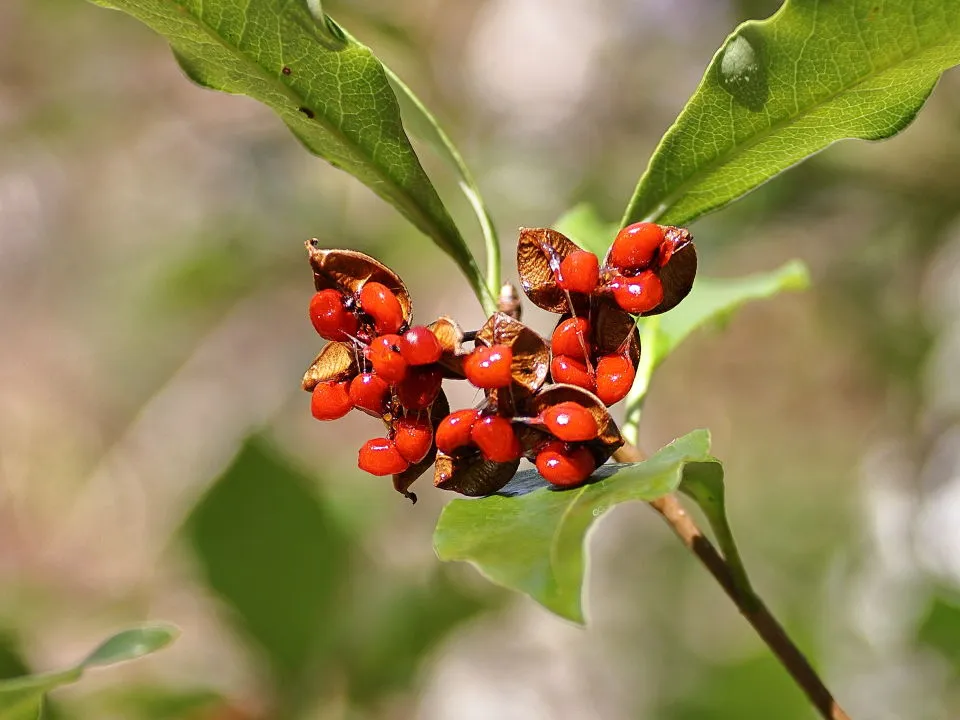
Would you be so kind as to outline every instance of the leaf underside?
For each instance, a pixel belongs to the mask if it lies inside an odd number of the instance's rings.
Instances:
[[[695,93],[662,140],[637,187],[623,219],[623,226],[646,218],[673,225],[686,225],[698,216],[725,205],[808,156],[843,138],[878,140],[897,134],[913,120],[944,70],[960,62],[960,3],[950,0],[884,0],[789,0],[769,20],[745,22],[730,36],[714,57]]]
[[[239,3],[228,0],[91,0],[97,4],[129,13],[166,38],[185,73],[198,84],[212,89],[251,97],[271,107],[310,152],[349,172],[389,202],[453,258],[475,285],[480,282],[480,273],[471,254],[420,163],[404,131],[397,101],[381,63],[368,48],[356,41],[322,14],[312,15],[305,0],[255,0]]]
[[[458,560],[472,563],[493,582],[526,594],[558,615],[576,622],[584,622],[581,595],[585,562],[584,543],[586,534],[593,522],[618,504],[630,501],[650,501],[676,491],[689,468],[697,467],[699,472],[722,474],[722,468],[718,461],[709,455],[710,437],[706,430],[697,430],[675,441],[642,463],[602,466],[589,484],[570,490],[554,490],[533,470],[520,472],[499,494],[475,500],[456,499],[444,507],[433,540],[440,560]]]

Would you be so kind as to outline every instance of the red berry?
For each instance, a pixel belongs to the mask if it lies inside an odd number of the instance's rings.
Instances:
[[[380,334],[396,333],[401,327],[404,321],[402,308],[395,294],[383,284],[375,282],[366,282],[361,289],[359,299],[361,309],[373,318],[376,332]]]
[[[376,438],[368,441],[360,448],[358,456],[358,467],[371,474],[381,476],[397,474],[406,470],[409,465],[408,461],[403,458],[394,443],[386,438]]]
[[[590,335],[590,322],[584,317],[572,317],[559,324],[552,335],[551,344],[551,350],[554,355],[567,355],[580,359],[584,359],[589,355],[590,347],[589,339]]]
[[[620,230],[613,243],[609,257],[609,263],[621,269],[642,269],[648,267],[664,238],[662,227],[655,224],[642,222],[630,225]]]
[[[541,414],[541,420],[550,432],[559,439],[568,442],[575,442],[593,440],[598,436],[599,430],[596,419],[590,411],[577,403],[568,401],[559,403],[544,410]]]
[[[597,256],[590,252],[582,250],[575,250],[562,260],[557,277],[557,283],[559,287],[567,291],[588,294],[594,293],[599,281],[599,262]]]
[[[386,409],[386,400],[389,390],[389,386],[383,379],[371,373],[363,373],[353,378],[349,386],[349,396],[353,406],[377,414],[382,414]]]
[[[676,238],[672,239],[668,238],[660,245],[657,260],[659,267],[663,267],[667,265],[674,253],[690,242],[689,238],[681,239]]]
[[[401,341],[400,335],[388,334],[376,338],[372,341],[366,351],[366,356],[373,366],[377,375],[390,384],[399,383],[407,374],[407,362],[401,354],[399,345]]]
[[[409,329],[403,336],[400,346],[401,352],[409,365],[425,365],[437,362],[442,354],[442,348],[434,333],[425,326],[416,326]]]
[[[587,369],[585,364],[576,358],[564,355],[556,355],[552,358],[550,369],[553,382],[571,384],[593,392],[596,387],[595,377]]]
[[[475,423],[470,434],[472,442],[480,448],[481,452],[486,459],[495,462],[511,462],[521,458],[521,447],[511,424],[507,419],[499,416],[484,416]]]
[[[550,483],[562,487],[572,487],[580,484],[587,479],[597,466],[594,457],[586,447],[578,447],[570,449],[561,441],[553,441],[544,446],[536,456],[535,464],[539,473]]]
[[[664,295],[661,279],[652,271],[647,270],[634,277],[616,276],[609,286],[613,293],[614,299],[621,309],[632,314],[639,314],[651,311],[662,303]]]
[[[401,405],[410,410],[422,410],[430,407],[436,398],[440,390],[442,381],[442,374],[439,368],[421,367],[413,367],[408,369],[406,376],[397,386],[397,394]]]
[[[436,429],[436,443],[439,450],[446,454],[450,454],[460,447],[470,444],[471,440],[471,431],[479,415],[479,411],[472,409],[466,409],[453,412],[442,420]]]
[[[477,347],[466,359],[464,365],[464,371],[469,381],[476,387],[486,389],[492,389],[510,386],[512,379],[511,367],[513,356],[511,348],[505,345],[494,345],[489,347]]]
[[[347,390],[348,382],[323,382],[317,384],[313,390],[311,402],[311,411],[314,417],[319,420],[333,420],[341,418],[348,413],[352,406]]]
[[[357,316],[345,308],[345,297],[338,291],[334,289],[326,289],[315,294],[310,301],[309,310],[309,317],[318,334],[325,339],[342,341],[356,335],[358,324]]]
[[[428,422],[409,417],[404,417],[397,420],[394,424],[394,430],[393,441],[399,453],[404,459],[412,464],[418,463],[425,458],[433,443],[433,431]]]
[[[601,358],[597,365],[597,387],[596,394],[605,405],[610,406],[624,398],[632,386],[635,376],[635,370],[629,358],[619,355],[609,355]]]

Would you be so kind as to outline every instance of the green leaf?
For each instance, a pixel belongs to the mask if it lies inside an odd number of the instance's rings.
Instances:
[[[716,540],[733,576],[734,584],[738,589],[746,607],[755,606],[758,601],[750,583],[736,544],[726,515],[724,478],[722,472],[713,472],[710,465],[692,465],[684,475],[679,487],[680,491],[695,501],[702,510],[715,534]]]
[[[185,525],[185,538],[196,555],[208,585],[233,609],[232,618],[266,653],[281,697],[295,706],[319,684],[312,666],[335,639],[333,635],[338,624],[339,600],[349,569],[351,544],[334,513],[319,499],[312,480],[294,468],[260,438],[249,439],[231,465],[195,507]]]
[[[252,0],[240,3],[229,0],[91,0],[97,4],[124,11],[145,23],[168,40],[184,72],[198,84],[215,90],[247,95],[271,107],[310,152],[349,172],[389,202],[456,261],[481,298],[486,288],[475,260],[420,163],[404,131],[397,101],[381,64],[374,54],[324,15],[316,0]]]
[[[679,344],[698,328],[710,323],[724,324],[740,306],[749,301],[767,298],[784,291],[799,291],[809,286],[809,274],[804,264],[799,261],[790,261],[776,270],[735,279],[697,278],[689,295],[669,313],[639,319],[642,352],[635,382],[627,401],[629,419],[631,413],[630,408],[639,406],[645,398],[653,372]]]
[[[179,631],[171,625],[163,624],[153,624],[127,630],[119,633],[106,640],[86,657],[80,664],[82,668],[86,669],[110,665],[138,658],[156,651],[171,643],[177,636]]]
[[[569,490],[558,490],[551,487],[533,470],[520,472],[499,494],[475,500],[456,499],[444,508],[435,531],[434,542],[439,559],[469,561],[495,583],[525,593],[558,615],[582,623],[581,593],[584,571],[584,542],[587,531],[596,519],[622,502],[654,500],[676,490],[684,476],[691,471],[722,476],[721,464],[709,455],[710,437],[706,430],[697,430],[675,441],[644,462],[632,464],[604,465],[595,474],[593,483]]]
[[[960,597],[956,593],[945,588],[935,588],[928,601],[927,608],[917,629],[917,640],[921,645],[934,649],[950,662],[955,673],[960,677]]]
[[[698,216],[731,202],[804,158],[843,138],[881,140],[900,132],[913,120],[944,70],[960,62],[960,4],[953,0],[846,0],[788,0],[769,20],[745,22],[729,37],[713,59],[695,93],[662,140],[637,187],[623,218],[624,225],[647,218],[666,224],[685,225]]]
[[[602,259],[606,254],[618,231],[619,227],[616,223],[611,223],[602,219],[594,206],[588,203],[581,203],[568,211],[557,220],[551,227],[575,242],[578,246],[592,252]]]
[[[175,640],[179,632],[174,626],[162,623],[152,623],[129,629],[110,637],[78,664],[65,670],[21,677],[0,681],[0,720],[19,720],[39,717],[46,693],[60,686],[76,682],[88,668],[110,665],[137,658],[161,649]]]

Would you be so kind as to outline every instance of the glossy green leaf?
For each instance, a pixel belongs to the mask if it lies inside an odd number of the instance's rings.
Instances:
[[[316,0],[251,0],[239,3],[228,0],[91,0],[97,4],[124,11],[145,23],[168,40],[183,70],[198,84],[220,91],[248,95],[272,108],[310,152],[349,172],[389,202],[456,261],[480,296],[484,289],[483,277],[472,255],[420,163],[404,131],[397,101],[382,65],[373,53],[325,16]]]
[[[175,640],[179,632],[174,626],[162,623],[152,623],[129,629],[110,637],[78,664],[66,670],[19,677],[0,681],[0,720],[19,720],[39,717],[45,694],[58,687],[75,682],[80,679],[86,669],[114,664],[138,658],[161,649]]]
[[[619,504],[630,501],[650,501],[677,490],[685,474],[691,471],[722,476],[722,466],[709,454],[710,438],[708,431],[697,430],[675,441],[642,463],[605,465],[596,472],[591,483],[575,489],[559,490],[550,487],[534,470],[520,472],[499,494],[479,499],[457,499],[449,503],[442,512],[434,536],[435,549],[442,560],[469,561],[493,582],[527,594],[558,615],[577,622],[583,622],[581,594],[585,563],[584,539],[593,522]]]
[[[729,320],[733,313],[746,302],[770,297],[784,291],[799,291],[809,286],[809,274],[804,264],[798,261],[790,261],[776,270],[733,279],[697,278],[689,295],[671,311],[662,315],[640,318],[638,324],[641,334],[641,358],[636,380],[627,401],[629,409],[643,402],[653,372],[679,344],[698,328],[708,324],[721,325]]]
[[[249,439],[231,465],[196,506],[185,524],[185,538],[198,560],[207,583],[232,610],[231,619],[264,650],[282,698],[296,705],[318,682],[312,666],[333,641],[341,610],[339,601],[349,570],[351,545],[335,514],[327,507],[315,491],[315,481],[301,473],[260,438]]]
[[[743,195],[804,158],[843,138],[885,139],[899,132],[913,120],[944,70],[960,62],[960,4],[954,0],[788,0],[769,20],[745,22],[729,37],[713,59],[695,93],[662,140],[639,183],[623,219],[623,225],[647,218],[666,224],[682,225]]]

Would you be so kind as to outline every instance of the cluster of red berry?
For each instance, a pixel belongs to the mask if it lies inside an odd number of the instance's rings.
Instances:
[[[688,233],[679,229],[639,223],[620,232],[602,266],[598,259],[551,229],[522,230],[518,246],[518,266],[525,293],[540,307],[562,315],[549,343],[512,315],[498,311],[477,332],[464,334],[453,320],[443,317],[428,326],[411,326],[412,304],[403,282],[375,259],[355,251],[319,249],[315,240],[307,244],[317,290],[308,313],[318,333],[329,341],[304,376],[303,388],[312,392],[312,413],[319,420],[336,420],[354,408],[380,418],[386,424],[387,435],[367,441],[359,451],[358,466],[375,475],[392,475],[395,489],[416,500],[407,488],[435,461],[435,485],[469,495],[485,495],[499,490],[514,475],[522,457],[532,460],[543,477],[555,485],[569,487],[583,483],[624,441],[605,407],[622,400],[632,385],[640,353],[639,336],[630,313],[656,313],[675,305],[690,289],[696,261]],[[479,407],[451,412],[441,386],[444,379],[464,379],[485,393]]]

